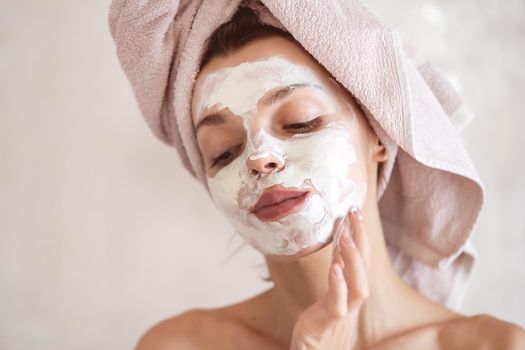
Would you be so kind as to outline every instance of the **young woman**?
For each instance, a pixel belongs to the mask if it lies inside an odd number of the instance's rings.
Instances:
[[[192,93],[191,116],[198,148],[203,160],[208,189],[217,207],[226,214],[240,235],[264,255],[273,287],[259,295],[234,305],[215,309],[190,310],[156,325],[143,336],[137,349],[512,349],[525,349],[525,336],[522,328],[487,315],[467,317],[425,297],[406,283],[393,268],[385,240],[378,202],[378,185],[384,164],[392,155],[378,137],[360,106],[345,88],[289,34],[259,23],[256,14],[242,7],[229,22],[219,27],[210,37]]]

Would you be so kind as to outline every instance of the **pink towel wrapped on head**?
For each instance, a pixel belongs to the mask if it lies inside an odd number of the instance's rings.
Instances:
[[[376,17],[358,0],[296,1],[268,0],[255,1],[225,0],[180,1],[176,0],[113,0],[109,16],[110,29],[116,44],[118,57],[128,77],[143,115],[156,136],[166,143],[176,147],[186,168],[206,186],[203,164],[197,145],[191,117],[191,96],[207,38],[220,25],[228,21],[240,6],[253,7],[262,22],[286,30],[355,97],[378,136],[389,150],[389,161],[382,169],[378,190],[379,209],[389,252],[393,265],[403,279],[427,297],[456,309],[462,300],[475,255],[469,239],[482,206],[484,196],[482,184],[458,135],[459,128],[471,118],[459,95],[435,66],[418,56],[416,51],[404,41],[398,31]]]

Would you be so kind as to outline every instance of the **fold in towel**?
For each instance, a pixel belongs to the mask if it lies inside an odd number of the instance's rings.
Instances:
[[[218,26],[228,21],[240,6],[250,6],[257,14],[261,21],[287,31],[355,97],[375,131],[389,152],[389,161],[382,168],[378,190],[379,208],[389,252],[393,265],[406,282],[431,299],[456,309],[462,299],[475,256],[470,238],[483,203],[484,193],[481,181],[458,135],[459,129],[472,117],[458,93],[436,67],[424,59],[402,37],[398,30],[373,15],[360,0],[297,1],[269,0],[256,1],[224,0],[179,1],[175,0],[114,0],[110,6],[109,20],[110,30],[116,44],[118,57],[131,84],[140,108],[148,124],[158,138],[177,149],[186,168],[206,186],[203,164],[197,145],[191,118],[191,95],[207,39]]]

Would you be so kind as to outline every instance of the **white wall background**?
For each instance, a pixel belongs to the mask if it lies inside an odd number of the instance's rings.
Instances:
[[[0,223],[0,348],[4,350],[61,349],[131,349],[140,335],[155,322],[192,307],[211,307],[232,303],[269,287],[261,278],[265,271],[256,265],[264,261],[248,247],[227,262],[227,258],[242,242],[234,237],[226,221],[216,211],[201,186],[184,171],[174,150],[165,146],[154,138],[141,118],[127,82],[116,59],[106,22],[109,1],[68,1],[4,0],[0,6]],[[525,113],[525,2],[521,0],[395,1],[372,0],[369,5],[390,22],[401,27],[417,47],[453,77],[477,116],[464,133],[466,144],[486,185],[487,201],[473,238],[480,254],[463,309],[468,314],[484,312],[525,326],[525,188],[523,184]]]

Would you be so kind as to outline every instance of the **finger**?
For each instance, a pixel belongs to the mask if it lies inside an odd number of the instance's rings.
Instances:
[[[349,230],[341,236],[341,255],[345,265],[343,270],[343,274],[348,287],[348,306],[349,310],[353,309],[360,305],[369,294],[367,277],[366,276],[365,268],[363,260],[359,252],[350,235]]]
[[[368,270],[370,263],[370,244],[367,236],[363,218],[362,213],[360,209],[356,208],[355,211],[349,211],[349,218],[351,223],[352,233],[353,233],[352,237],[359,252],[364,261],[365,269]]]
[[[329,289],[326,302],[327,309],[332,318],[338,319],[346,315],[347,311],[347,305],[348,291],[345,279],[344,280],[343,270],[340,264],[334,262],[331,266],[329,276]]]
[[[345,217],[339,218],[334,225],[333,232],[333,236],[332,243],[333,241],[332,250],[332,261],[333,263],[336,259],[336,255],[339,249],[339,247],[340,237],[343,232],[344,228],[344,221],[348,219]]]
[[[340,246],[338,246],[335,252],[333,257],[332,264],[337,262],[342,269],[344,268],[344,262],[341,255],[341,250]]]

